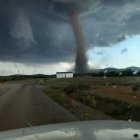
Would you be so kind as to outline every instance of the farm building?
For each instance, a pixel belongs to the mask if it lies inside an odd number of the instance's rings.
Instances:
[[[73,78],[73,72],[57,72],[56,74],[56,78]]]

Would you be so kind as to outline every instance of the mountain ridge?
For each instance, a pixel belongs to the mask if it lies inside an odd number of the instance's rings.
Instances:
[[[110,72],[121,72],[126,70],[139,71],[140,71],[140,67],[132,66],[130,67],[122,68],[118,68],[110,67],[102,69],[93,69],[89,71],[92,72],[96,72],[94,73],[103,72],[105,73]]]

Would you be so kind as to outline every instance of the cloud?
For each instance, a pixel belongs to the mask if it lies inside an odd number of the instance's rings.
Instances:
[[[121,54],[123,54],[129,51],[128,50],[127,48],[123,48],[121,51]]]
[[[84,33],[86,42],[86,48],[87,50],[94,46],[99,47],[110,46],[126,39],[126,36],[132,36],[140,34],[140,1],[138,0],[93,0],[74,0],[69,0],[69,2],[64,2],[64,0],[42,0],[38,1],[30,0],[1,0],[0,3],[0,61],[6,61],[28,63],[40,63],[44,64],[62,62],[73,62],[75,59],[75,40],[73,32],[67,16],[69,12],[74,8],[79,12],[81,24],[83,28]]]
[[[95,54],[99,55],[103,55],[105,53],[102,51],[100,51]]]
[[[17,16],[17,18],[16,16],[12,27],[11,28],[10,34],[17,40],[19,46],[22,47],[26,48],[34,46],[35,43],[36,45],[36,42],[34,38],[31,25],[28,18],[25,13],[24,11],[20,10],[19,9]]]

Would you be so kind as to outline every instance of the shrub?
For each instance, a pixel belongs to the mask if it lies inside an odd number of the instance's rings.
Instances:
[[[139,90],[140,86],[139,84],[136,84],[132,86],[132,90],[135,92]]]
[[[68,85],[62,90],[68,94],[70,94],[78,91],[78,90],[82,91],[80,90],[88,90],[89,89],[89,85],[85,83],[76,83],[74,84],[75,83]]]
[[[46,88],[45,91],[46,94],[51,98],[58,103],[62,105],[66,105],[66,104],[70,103],[70,101],[63,92],[61,92],[58,90],[50,88]]]

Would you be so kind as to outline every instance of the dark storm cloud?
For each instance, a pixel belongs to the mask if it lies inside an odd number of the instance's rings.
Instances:
[[[128,50],[127,48],[123,48],[121,51],[121,54],[123,54],[129,51]]]
[[[105,53],[102,51],[95,53],[98,55],[103,55]]]
[[[125,36],[130,36],[140,34],[140,10],[139,8],[140,4],[140,0],[93,0],[30,0],[0,0],[0,61],[9,61],[29,63],[50,63],[62,61],[75,61],[75,47],[76,45],[74,35],[70,24],[67,16],[75,8],[80,14],[80,18],[81,22],[84,32],[86,43],[86,49],[89,49],[89,46],[93,47],[96,46],[109,46],[112,44],[125,40]]]

